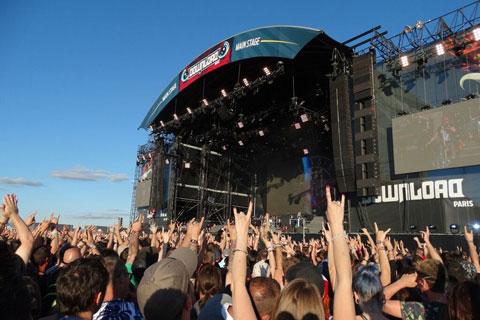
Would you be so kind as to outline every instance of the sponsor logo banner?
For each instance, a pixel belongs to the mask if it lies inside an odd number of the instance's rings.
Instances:
[[[182,90],[192,83],[201,76],[206,74],[220,67],[229,63],[230,61],[233,39],[228,39],[213,47],[208,50],[196,59],[181,72],[179,81],[180,83],[180,91]]]

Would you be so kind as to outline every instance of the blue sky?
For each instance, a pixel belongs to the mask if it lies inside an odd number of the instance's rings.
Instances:
[[[298,25],[322,29],[337,41],[343,41],[379,24],[392,36],[400,32],[405,25],[434,18],[467,4],[472,1],[318,1],[151,1],[90,0],[74,1],[46,1],[1,0],[0,6],[0,194],[15,192],[19,198],[22,217],[38,209],[37,220],[53,211],[61,214],[61,223],[112,225],[120,215],[128,220],[132,196],[132,184],[137,146],[147,141],[148,133],[137,128],[154,101],[175,74],[208,47],[232,35],[252,28],[270,25]]]

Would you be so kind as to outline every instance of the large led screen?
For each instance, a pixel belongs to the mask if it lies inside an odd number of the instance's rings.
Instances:
[[[480,164],[480,99],[476,98],[425,111],[398,117],[392,120],[395,174],[399,174],[475,165]]]

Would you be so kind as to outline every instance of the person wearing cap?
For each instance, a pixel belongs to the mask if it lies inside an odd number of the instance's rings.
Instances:
[[[190,281],[197,267],[198,261],[197,255],[198,247],[198,239],[203,223],[203,219],[199,222],[195,222],[193,218],[187,226],[186,234],[181,246],[175,250],[172,254],[149,267],[145,272],[142,279],[139,284],[137,292],[137,299],[141,312],[146,320],[160,319],[178,319],[189,320],[191,311],[195,302],[192,283]]]

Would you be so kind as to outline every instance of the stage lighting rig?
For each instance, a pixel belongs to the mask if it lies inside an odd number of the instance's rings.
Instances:
[[[456,224],[451,224],[450,227],[449,227],[452,234],[458,234],[459,232],[459,226]]]
[[[441,55],[445,54],[445,50],[443,45],[444,44],[440,43],[435,46],[436,50],[436,52],[437,56],[441,56]]]

